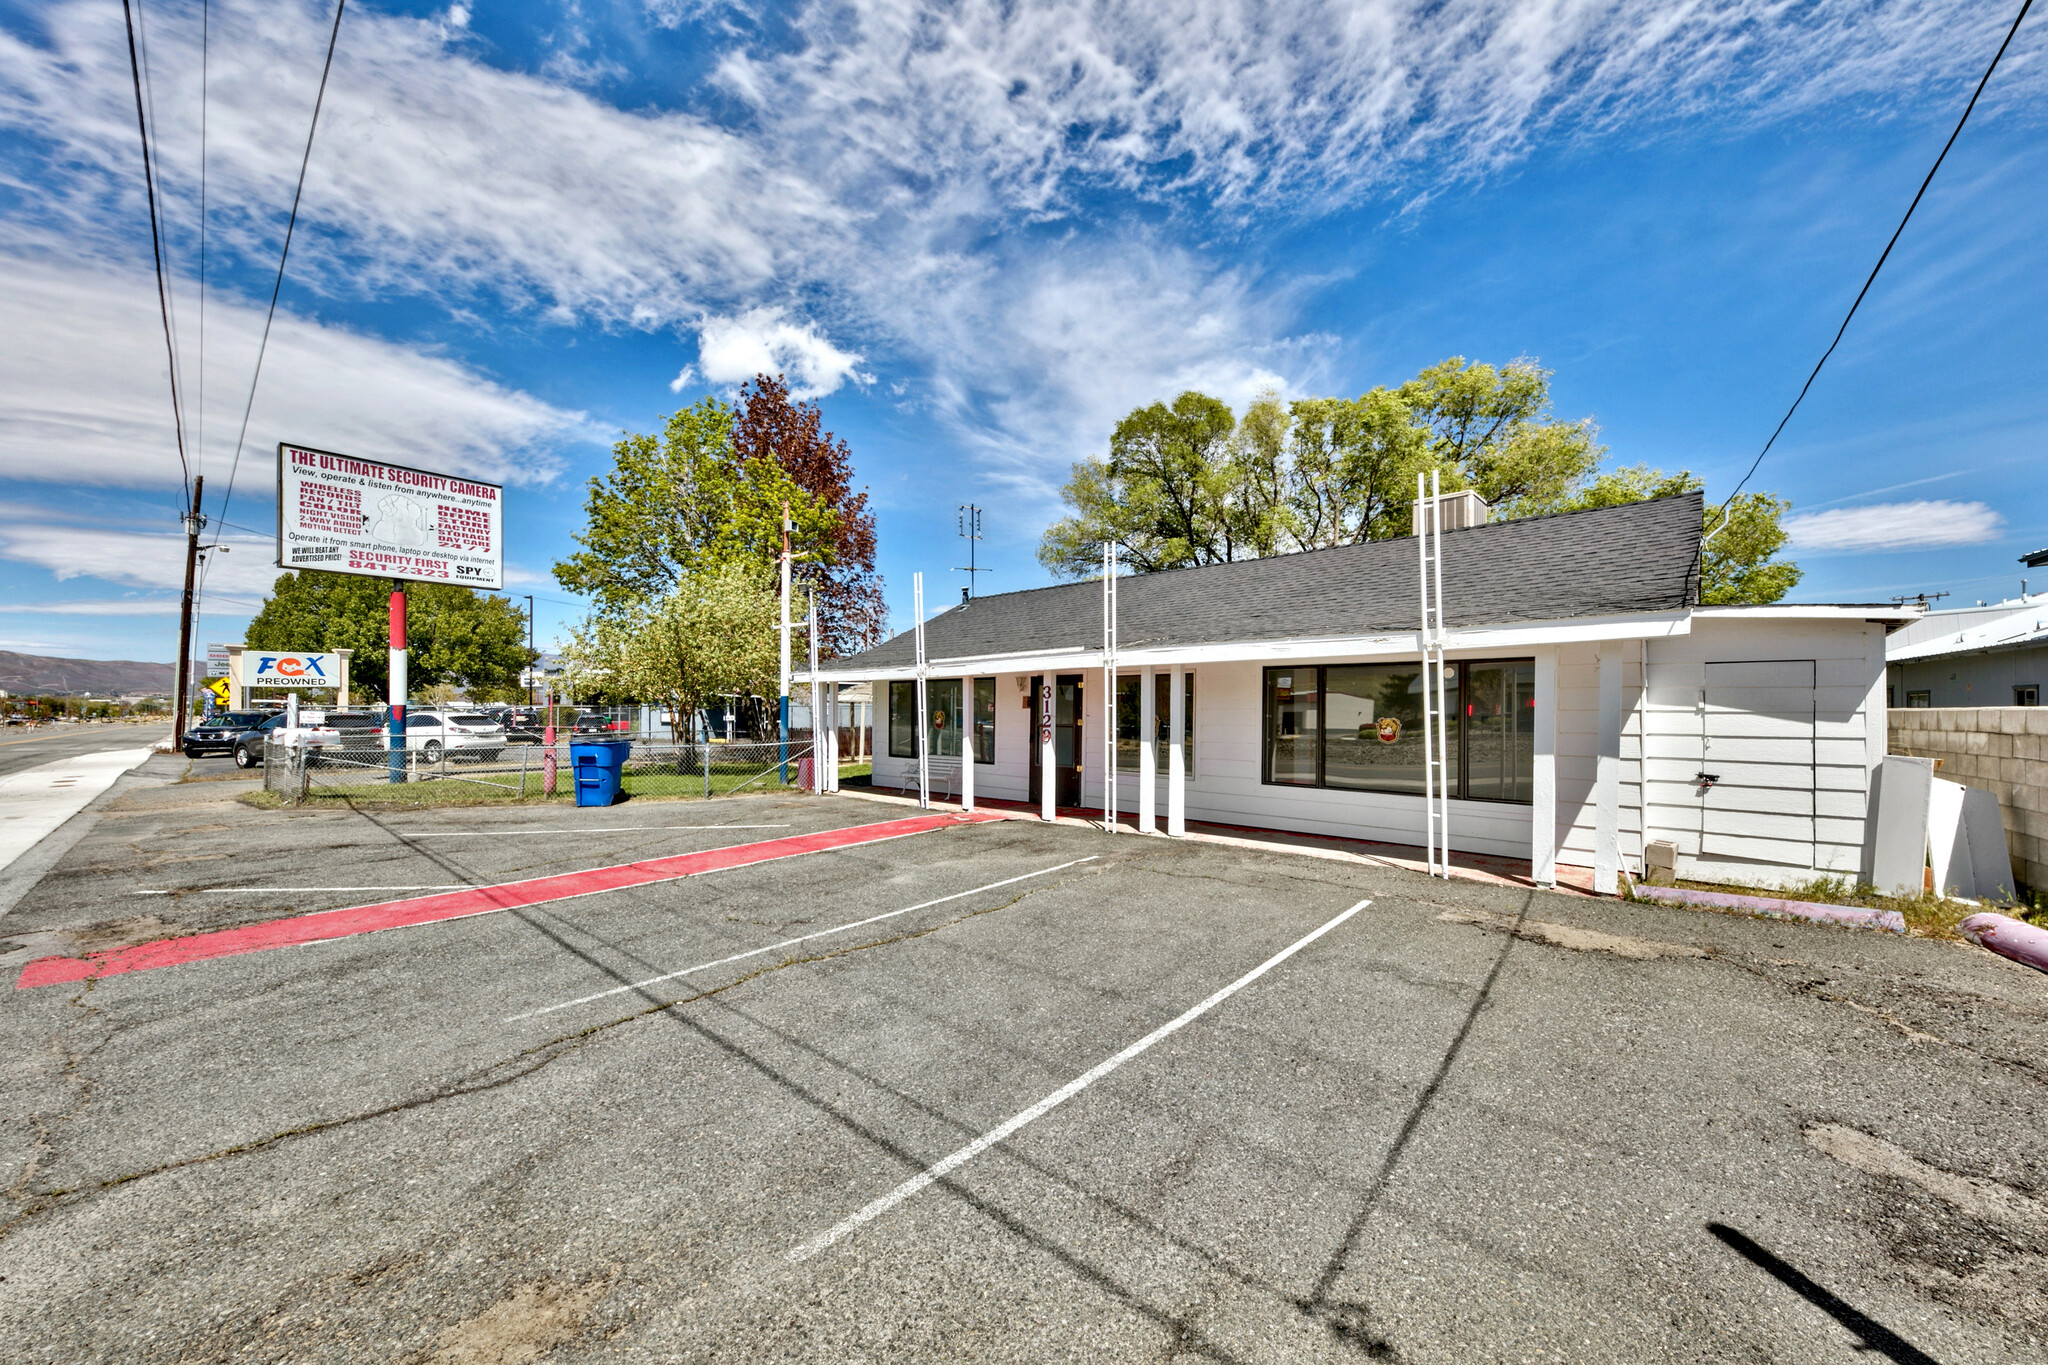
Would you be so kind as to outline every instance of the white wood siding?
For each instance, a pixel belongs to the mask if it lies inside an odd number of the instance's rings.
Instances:
[[[1689,636],[1608,644],[1623,653],[1619,837],[1622,866],[1639,872],[1645,842],[1664,837],[1678,844],[1682,877],[1782,886],[1815,874],[1858,876],[1869,773],[1885,751],[1883,627],[1858,621],[1792,621],[1755,618],[1697,619]],[[1422,801],[1416,796],[1265,785],[1262,774],[1263,664],[1242,662],[1198,666],[1192,772],[1186,795],[1189,820],[1414,845],[1423,840]],[[1559,863],[1584,867],[1594,863],[1600,644],[1557,645],[1555,816]],[[998,675],[996,763],[975,770],[977,797],[1028,801],[1031,722],[1017,674]],[[1459,851],[1526,859],[1531,856],[1532,807],[1457,800],[1450,805],[1451,844]],[[1100,669],[1083,672],[1083,804],[1101,804],[1103,680]],[[915,788],[916,762],[886,756],[886,684],[877,684],[877,785]],[[933,760],[933,795],[957,793],[956,760]],[[1719,779],[1704,813],[1694,780],[1706,753]],[[1118,774],[1119,810],[1134,818],[1138,806],[1136,774]],[[1166,810],[1163,752],[1157,809]],[[1709,815],[1705,856],[1700,845],[1702,814]],[[1348,662],[1338,657],[1290,663]]]
[[[1649,686],[1644,695],[1646,825],[1651,838],[1670,839],[1679,849],[1681,877],[1781,885],[1820,874],[1856,877],[1860,872],[1869,772],[1884,750],[1873,729],[1882,726],[1883,627],[1855,621],[1762,622],[1708,619],[1696,621],[1692,634],[1648,643]],[[1719,779],[1703,796],[1696,776],[1704,770]]]

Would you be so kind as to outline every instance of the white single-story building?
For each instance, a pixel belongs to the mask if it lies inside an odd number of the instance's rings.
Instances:
[[[1441,536],[1449,709],[1447,840],[1454,850],[1527,860],[1537,884],[1554,884],[1559,863],[1592,868],[1597,889],[1615,890],[1619,869],[1639,870],[1649,840],[1675,843],[1680,877],[1781,885],[1823,874],[1862,875],[1870,775],[1886,752],[1885,634],[1921,609],[1891,605],[1698,606],[1702,501],[1697,493],[1604,509],[1478,525]],[[1119,579],[1115,666],[1116,808],[1175,835],[1191,821],[1415,845],[1424,843],[1418,545],[1413,537]],[[931,794],[1096,809],[1104,807],[1106,695],[1103,585],[1097,580],[976,598],[928,619],[924,668]],[[913,631],[819,669],[819,684],[874,683],[877,708],[875,785],[916,788],[919,665]],[[1049,743],[1038,709],[1051,704]]]

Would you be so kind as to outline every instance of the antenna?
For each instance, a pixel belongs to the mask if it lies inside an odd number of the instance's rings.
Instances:
[[[974,575],[992,570],[977,568],[975,544],[981,539],[981,518],[983,510],[976,505],[968,504],[958,507],[958,534],[968,542],[970,565],[964,567],[956,566],[954,571],[967,572],[970,576],[968,585],[963,591],[963,601],[971,600],[973,593]]]

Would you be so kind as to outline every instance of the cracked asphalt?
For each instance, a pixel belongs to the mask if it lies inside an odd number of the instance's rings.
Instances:
[[[54,868],[1,920],[0,1339],[19,1361],[1199,1360],[1988,1362],[2048,1358],[2048,979],[1966,946],[1426,879],[1376,866],[1010,820],[532,907],[30,991],[10,989],[23,962],[294,914],[896,819],[903,808],[862,799],[763,796],[578,810],[260,811],[237,803],[243,782],[177,782],[187,763],[162,756],[126,782]],[[1364,898],[1368,907],[1149,1049],[813,1257],[790,1252],[1264,963]],[[545,1007],[944,897],[908,914],[548,1013]]]

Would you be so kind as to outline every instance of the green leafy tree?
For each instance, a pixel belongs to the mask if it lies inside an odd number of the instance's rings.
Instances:
[[[1408,535],[1418,473],[1434,473],[1444,491],[1474,488],[1499,520],[1617,504],[1698,491],[1702,482],[1686,470],[1670,475],[1642,465],[1599,472],[1604,449],[1591,419],[1560,420],[1551,412],[1550,373],[1525,357],[1497,367],[1452,356],[1394,390],[1380,386],[1359,397],[1298,399],[1282,409],[1276,397],[1264,393],[1238,422],[1218,399],[1193,392],[1131,412],[1114,430],[1110,458],[1076,462],[1061,495],[1070,512],[1046,528],[1039,561],[1059,577],[1085,577],[1099,572],[1102,544],[1113,541],[1130,569],[1141,572]],[[1708,541],[1702,558],[1702,601],[1712,604],[1779,601],[1801,578],[1797,566],[1775,558],[1787,539],[1778,522],[1789,505],[1767,494],[1744,494],[1730,506],[1728,527]],[[1705,529],[1713,533],[1721,513],[1710,507]]]
[[[1311,549],[1408,534],[1408,505],[1414,500],[1414,474],[1437,466],[1426,429],[1417,423],[1399,394],[1381,386],[1356,399],[1312,399],[1295,401],[1289,500],[1295,512],[1295,548]],[[1455,467],[1445,471],[1450,487],[1462,486]]]
[[[613,446],[613,470],[590,481],[586,501],[586,528],[574,538],[582,548],[554,566],[555,577],[566,587],[594,598],[600,612],[628,612],[644,601],[665,594],[691,573],[730,561],[773,567],[781,548],[780,522],[785,503],[796,526],[792,539],[798,548],[814,550],[834,535],[836,517],[771,458],[742,459],[733,446],[733,411],[714,397],[667,417],[661,434],[627,434]]]
[[[457,584],[407,585],[408,690],[421,694],[439,684],[452,684],[481,699],[492,694],[508,695],[517,688],[521,670],[531,661],[524,614],[510,602]],[[353,700],[388,696],[389,605],[390,581],[302,569],[279,576],[244,636],[249,648],[303,651],[353,650],[350,667]]]
[[[1556,420],[1550,408],[1550,373],[1525,356],[1500,367],[1453,357],[1423,370],[1398,391],[1414,420],[1428,430],[1431,452],[1445,469],[1455,468],[1499,516],[1519,517],[1557,509],[1595,471],[1606,449],[1597,442],[1597,428],[1590,418],[1573,421]]]
[[[775,626],[777,584],[756,565],[730,560],[685,574],[663,593],[638,600],[623,611],[592,613],[566,652],[572,679],[579,685],[578,695],[599,691],[665,703],[675,727],[683,717],[700,713],[716,698],[727,695],[747,696],[772,690],[779,673],[779,643]]]

